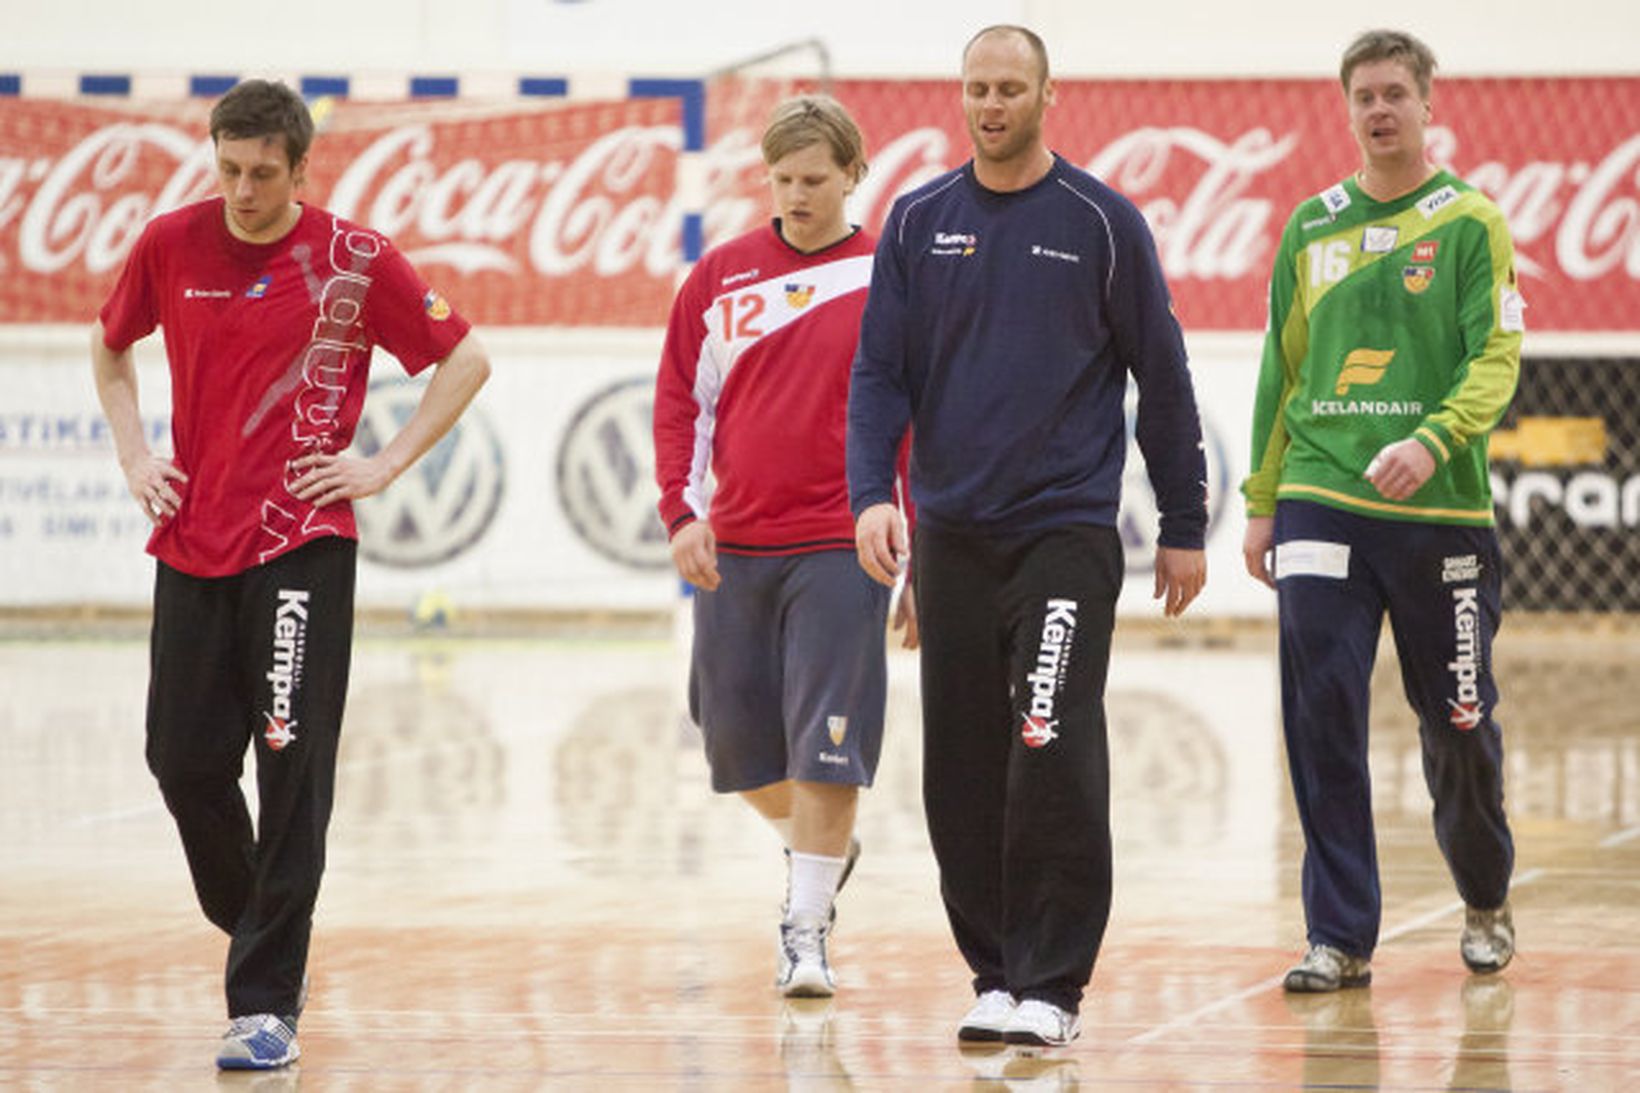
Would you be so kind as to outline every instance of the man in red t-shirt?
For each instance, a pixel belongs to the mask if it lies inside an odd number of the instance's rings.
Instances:
[[[470,328],[383,237],[297,200],[314,126],[301,98],[282,84],[252,79],[236,86],[214,106],[210,123],[221,195],[156,217],[142,233],[92,332],[93,376],[129,489],[155,527],[147,548],[157,559],[146,741],[147,762],[177,823],[200,903],[208,919],[231,935],[225,987],[231,1024],[216,1058],[222,1068],[272,1069],[294,1061],[312,916],[319,889],[350,659],[357,532],[350,501],[382,491],[447,432],[488,377],[489,361]],[[345,457],[363,406],[372,348],[379,343],[412,374],[434,367],[416,412],[386,446],[370,458]],[[141,422],[132,344],[162,325],[171,378],[172,458],[149,451]],[[246,745],[255,740],[260,831],[253,828],[239,783]]]

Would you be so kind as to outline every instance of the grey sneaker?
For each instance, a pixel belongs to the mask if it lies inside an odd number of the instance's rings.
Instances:
[[[1016,1005],[1014,998],[1006,990],[994,989],[980,994],[958,1026],[957,1037],[960,1042],[1002,1042],[1009,1022],[1013,1015]]]
[[[1025,999],[1017,1005],[1005,1028],[1003,1038],[1008,1044],[1046,1046],[1063,1046],[1080,1036],[1080,1016],[1040,999]]]
[[[826,943],[830,928],[829,923],[811,926],[782,922],[780,929],[779,960],[776,984],[786,998],[829,997],[834,993],[835,981],[827,956]]]
[[[1285,974],[1284,990],[1291,992],[1319,993],[1366,986],[1371,982],[1370,960],[1351,956],[1332,946],[1316,944],[1311,946],[1301,961]]]
[[[1508,965],[1514,955],[1515,935],[1510,907],[1507,901],[1495,910],[1481,910],[1474,907],[1466,907],[1465,925],[1460,942],[1460,951],[1463,961],[1472,972],[1483,974],[1496,973]]]

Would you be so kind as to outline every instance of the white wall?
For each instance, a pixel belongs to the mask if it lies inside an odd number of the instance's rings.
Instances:
[[[1384,0],[1370,8],[1284,0],[1249,3],[1122,4],[1092,0],[843,0],[795,5],[756,0],[303,0],[251,7],[193,0],[0,0],[0,71],[32,69],[205,72],[512,71],[695,75],[790,42],[820,36],[839,75],[950,75],[967,35],[988,22],[1024,22],[1044,33],[1057,71],[1065,75],[1323,75],[1333,71],[1337,53],[1366,24],[1403,26],[1427,38],[1450,74],[1635,72],[1640,64],[1640,5],[1631,0]]]

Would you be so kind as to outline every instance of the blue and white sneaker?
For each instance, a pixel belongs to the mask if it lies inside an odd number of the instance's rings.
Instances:
[[[826,943],[830,928],[829,923],[813,924],[798,924],[783,922],[780,927],[779,963],[776,983],[786,998],[825,998],[834,995],[835,979],[827,957]]]
[[[272,1014],[255,1014],[234,1018],[220,1045],[216,1061],[219,1068],[231,1070],[248,1069],[276,1069],[296,1061],[300,1053],[292,1024]]]

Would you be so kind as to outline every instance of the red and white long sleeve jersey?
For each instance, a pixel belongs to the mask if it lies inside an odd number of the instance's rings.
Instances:
[[[708,516],[720,551],[747,554],[787,554],[826,549],[854,549],[854,528],[848,500],[844,453],[849,378],[872,269],[875,239],[861,230],[822,251],[806,255],[786,244],[773,223],[712,249],[694,267],[674,302],[656,384],[654,434],[660,515],[670,535],[694,519]]]

